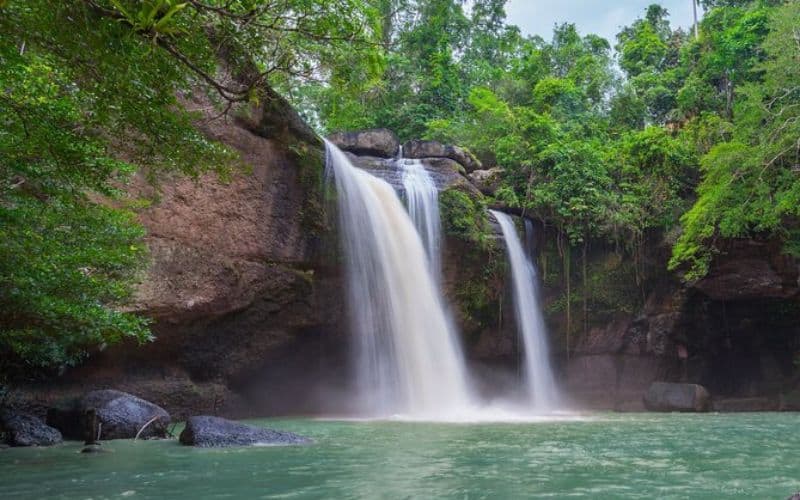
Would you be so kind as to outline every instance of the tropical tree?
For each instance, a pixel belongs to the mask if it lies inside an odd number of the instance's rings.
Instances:
[[[351,55],[355,51],[371,52],[376,31],[374,10],[352,0],[243,1],[109,0],[7,0],[0,2],[0,274],[0,377],[33,373],[40,369],[58,369],[79,362],[90,350],[126,338],[142,342],[151,338],[145,319],[123,311],[146,253],[131,205],[120,195],[131,175],[139,169],[154,181],[161,171],[175,171],[195,176],[210,169],[224,174],[233,164],[234,154],[202,136],[192,124],[197,117],[183,108],[182,99],[195,92],[208,93],[224,113],[238,103],[260,103],[270,98],[269,84],[313,75],[319,63]]]

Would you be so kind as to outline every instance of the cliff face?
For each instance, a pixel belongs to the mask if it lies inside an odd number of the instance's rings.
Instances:
[[[141,174],[128,189],[131,200],[147,200],[150,204],[138,214],[147,231],[150,262],[130,308],[151,319],[155,342],[142,346],[124,344],[93,353],[86,364],[65,373],[59,380],[27,387],[20,393],[21,404],[40,412],[60,399],[79,395],[93,389],[113,388],[129,392],[160,405],[177,418],[199,413],[235,416],[336,412],[346,411],[349,368],[345,294],[334,221],[326,212],[322,143],[278,95],[259,109],[239,110],[228,118],[216,116],[214,105],[202,96],[193,96],[183,104],[205,116],[197,125],[206,135],[238,151],[245,166],[224,181],[212,173],[195,180],[177,176],[159,179],[156,188]],[[474,160],[463,150],[430,143],[415,143],[414,148],[451,204],[447,213],[444,270],[445,294],[454,306],[452,314],[464,333],[469,355],[476,363],[500,366],[516,358],[511,322],[501,335],[503,298],[505,256],[489,226],[482,194],[469,182],[464,166],[450,157],[469,163]],[[370,156],[350,156],[359,166],[396,184],[401,182],[393,163],[399,144],[388,131],[376,131],[354,142],[371,144]]]
[[[582,336],[566,365],[567,385],[577,400],[592,407],[634,410],[642,410],[641,396],[650,383],[659,380],[697,383],[709,388],[718,410],[750,410],[795,409],[798,376],[797,355],[800,350],[800,286],[798,282],[798,260],[782,254],[780,245],[775,241],[731,240],[715,261],[707,277],[693,284],[682,284],[664,273],[646,286],[644,305],[631,312],[617,313],[612,321],[594,327]],[[662,256],[656,256],[655,266],[667,261]]]
[[[200,125],[207,134],[239,150],[252,172],[237,175],[227,184],[209,176],[196,182],[180,178],[163,184],[158,202],[142,213],[154,261],[139,293],[138,309],[156,320],[157,342],[140,350],[113,350],[96,358],[79,379],[94,379],[111,365],[108,385],[142,383],[131,389],[147,397],[166,383],[181,383],[187,398],[225,414],[270,414],[346,410],[337,395],[348,389],[348,339],[336,238],[326,227],[321,181],[322,152],[318,140],[281,100],[231,122],[211,121]],[[669,248],[656,243],[640,264],[619,258],[613,250],[598,244],[589,254],[587,288],[577,286],[582,277],[576,256],[572,260],[572,317],[569,332],[565,321],[564,272],[552,234],[540,227],[538,244],[552,341],[559,360],[559,376],[570,396],[581,406],[622,410],[643,410],[642,396],[653,381],[693,382],[707,386],[720,410],[795,408],[798,374],[796,353],[800,351],[800,292],[798,260],[783,255],[777,242],[732,241],[718,257],[707,278],[685,285],[664,270]],[[513,387],[520,355],[508,285],[508,273],[502,240],[486,214],[487,200],[468,178],[482,167],[463,150],[414,140],[401,149],[424,163],[439,187],[445,238],[443,265],[444,291],[462,335],[473,372],[491,392]],[[335,137],[358,165],[403,189],[393,160],[402,147],[388,130]],[[585,319],[582,310],[584,294],[587,298]],[[200,110],[207,103],[192,102]]]
[[[230,117],[216,117],[212,103],[198,95],[184,103],[206,117],[197,124],[204,133],[238,151],[246,167],[226,181],[209,174],[195,180],[179,177],[160,179],[157,190],[141,176],[130,188],[130,198],[152,201],[139,215],[147,230],[151,259],[132,308],[153,319],[154,342],[145,346],[121,345],[94,353],[86,365],[66,372],[57,382],[27,387],[17,396],[23,405],[41,410],[56,400],[93,389],[114,388],[137,394],[169,410],[177,418],[199,413],[242,416],[346,411],[349,343],[346,322],[346,299],[335,232],[325,211],[322,143],[279,95],[270,96],[259,109],[240,110]],[[777,242],[734,241],[719,255],[706,279],[687,286],[664,271],[668,248],[656,244],[639,264],[619,257],[613,249],[597,243],[590,248],[587,261],[587,286],[583,289],[579,257],[571,256],[571,328],[566,328],[564,255],[552,231],[539,225],[536,241],[549,327],[559,375],[570,397],[582,407],[642,411],[642,396],[653,381],[682,381],[702,384],[710,390],[718,409],[800,409],[799,362],[800,338],[800,262],[782,254]],[[481,164],[462,149],[414,140],[402,149],[423,162],[439,187],[444,232],[443,285],[453,318],[461,330],[472,372],[487,391],[494,394],[515,388],[520,358],[503,239],[486,212],[488,183],[479,190],[470,179],[483,172]],[[401,147],[388,130],[336,137],[357,164],[403,189],[393,161]],[[657,271],[642,275],[640,267]]]
[[[147,228],[150,263],[131,308],[151,318],[156,341],[144,346],[121,345],[93,354],[87,364],[66,373],[56,384],[31,388],[26,397],[42,407],[55,398],[92,389],[112,387],[134,393],[165,407],[179,417],[188,413],[259,414],[316,406],[314,390],[318,372],[326,369],[325,346],[336,346],[329,355],[340,368],[342,302],[336,257],[326,225],[323,200],[323,154],[320,142],[282,99],[275,95],[259,109],[240,110],[232,117],[216,117],[215,107],[203,96],[194,96],[185,105],[204,114],[198,126],[204,133],[239,152],[245,165],[225,181],[210,173],[195,180],[182,177],[159,179],[157,192],[141,175],[129,190],[131,199],[150,199],[150,206],[140,212],[140,221]],[[265,375],[280,365],[281,378]]]
[[[299,352],[292,361],[292,350],[301,350],[305,342],[327,342],[340,331],[342,303],[335,290],[339,287],[335,256],[327,245],[333,238],[326,232],[322,195],[323,160],[319,141],[312,142],[291,130],[267,138],[263,121],[282,118],[265,116],[231,121],[215,120],[199,125],[206,134],[239,151],[248,169],[224,183],[209,175],[196,182],[185,178],[163,184],[158,202],[140,216],[147,229],[153,263],[138,293],[138,310],[156,320],[154,331],[159,340],[141,352],[145,359],[159,358],[178,366],[192,381],[216,381],[239,393],[253,396],[247,406],[257,412],[279,412],[288,405],[301,407],[311,403],[289,383],[274,384],[263,373],[277,362],[285,366],[289,381],[312,375]],[[268,392],[270,397],[258,397],[258,391]]]

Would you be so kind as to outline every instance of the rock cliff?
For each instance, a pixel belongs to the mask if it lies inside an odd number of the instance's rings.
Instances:
[[[642,396],[652,382],[661,381],[697,383],[709,389],[714,399],[715,408],[724,411],[794,409],[798,379],[797,354],[800,350],[800,287],[798,283],[798,260],[782,254],[780,245],[773,241],[737,240],[727,242],[723,252],[717,256],[708,275],[696,283],[683,284],[664,270],[664,248],[657,248],[653,256],[654,275],[639,286],[629,280],[629,286],[642,292],[642,305],[628,310],[619,310],[610,317],[591,305],[588,333],[576,332],[577,343],[565,365],[568,390],[581,404],[593,407],[623,410],[643,410]],[[601,250],[589,260],[603,259]],[[560,315],[554,314],[550,319],[557,323]]]
[[[129,189],[129,198],[146,207],[138,215],[146,230],[151,261],[130,308],[152,319],[155,341],[144,346],[120,345],[93,353],[86,365],[69,371],[55,383],[27,388],[18,395],[39,412],[55,399],[93,389],[118,388],[157,403],[179,418],[191,413],[216,413],[230,415],[277,413],[287,408],[317,408],[312,380],[328,363],[327,346],[334,346],[329,357],[338,370],[340,366],[342,305],[334,242],[328,231],[324,209],[322,143],[282,98],[272,93],[260,108],[241,109],[222,117],[206,97],[198,94],[185,100],[187,108],[200,112],[199,129],[239,153],[243,165],[225,180],[212,173],[194,179],[178,176],[158,179],[155,188],[142,173]],[[281,377],[268,376],[279,366]]]

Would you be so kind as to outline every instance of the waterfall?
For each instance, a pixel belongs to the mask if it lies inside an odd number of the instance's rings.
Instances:
[[[335,179],[339,217],[339,227],[346,264],[350,317],[356,340],[355,345],[358,391],[361,408],[373,416],[385,416],[399,413],[414,416],[430,416],[438,418],[462,414],[471,405],[463,358],[456,333],[450,324],[444,311],[443,303],[427,260],[422,240],[396,193],[389,184],[355,167],[343,152],[326,140],[326,173]]]
[[[403,185],[409,214],[421,238],[426,249],[432,275],[437,282],[441,279],[441,228],[438,198],[438,190],[433,180],[419,159],[403,159],[401,150],[401,156],[398,160],[398,164],[403,173]]]
[[[534,236],[534,230],[532,221],[530,219],[524,218],[525,238],[525,251],[528,258],[532,263],[535,259]]]
[[[550,363],[545,324],[539,304],[536,268],[522,246],[513,221],[509,215],[495,211],[490,211],[499,223],[502,230],[511,266],[515,315],[519,331],[522,337],[525,357],[524,367],[526,388],[532,404],[536,410],[547,411],[555,409],[559,402],[559,397]]]

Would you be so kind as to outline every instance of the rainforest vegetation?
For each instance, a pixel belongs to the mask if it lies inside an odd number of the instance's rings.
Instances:
[[[671,244],[672,258],[662,264],[690,281],[706,274],[719,242],[730,237],[780,238],[787,253],[800,252],[800,2],[776,0],[700,0],[705,14],[696,30],[675,28],[666,9],[654,4],[613,40],[579,32],[574,24],[558,24],[549,38],[525,35],[505,21],[504,0],[144,0],[0,0],[0,363],[0,374],[58,369],[79,362],[90,348],[132,337],[145,342],[150,335],[146,321],[122,308],[147,258],[142,229],[135,223],[135,206],[118,197],[135,175],[155,182],[164,171],[196,176],[209,170],[224,175],[237,165],[233,153],[199,135],[181,104],[190,92],[206,91],[224,113],[268,98],[267,85],[287,97],[321,133],[376,127],[390,128],[403,140],[425,138],[463,145],[491,166],[504,168],[496,202],[522,211],[558,229],[565,245],[579,247],[591,240],[613,242],[632,255],[655,233]]]

